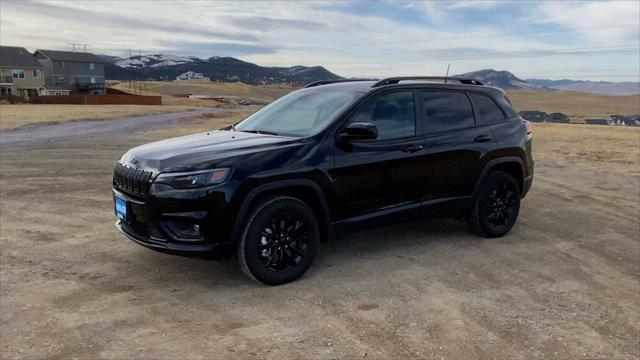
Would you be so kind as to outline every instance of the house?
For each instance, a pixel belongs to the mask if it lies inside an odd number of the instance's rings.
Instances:
[[[45,85],[42,91],[43,95],[64,95],[69,93],[90,94],[105,94],[105,90],[104,61],[97,56],[91,53],[82,52],[47,50],[37,50],[34,54],[35,58],[44,66],[45,76]]]
[[[38,89],[44,85],[43,65],[36,60],[31,53],[22,47],[4,46],[0,46],[0,96],[5,96],[12,95],[26,98],[38,95]]]
[[[640,115],[631,115],[623,118],[622,121],[626,126],[640,126]]]
[[[533,122],[543,122],[545,121],[547,117],[547,113],[546,112],[538,111],[522,111],[518,114],[524,119]]]
[[[549,115],[546,120],[547,122],[558,123],[569,123],[570,121],[570,117],[565,114],[557,112],[554,112]]]
[[[585,119],[585,124],[588,125],[610,125],[610,121],[608,119],[604,119],[600,118],[601,119]]]

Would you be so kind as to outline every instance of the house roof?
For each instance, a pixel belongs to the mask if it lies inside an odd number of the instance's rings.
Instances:
[[[0,66],[11,67],[43,68],[43,66],[36,59],[32,54],[22,47],[4,46],[0,46]]]
[[[52,60],[57,61],[82,62],[103,63],[104,61],[97,56],[91,53],[83,52],[62,51],[52,50],[42,50],[38,49],[36,52]]]

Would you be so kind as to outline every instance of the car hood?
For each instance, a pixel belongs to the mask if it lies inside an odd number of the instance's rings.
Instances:
[[[222,130],[190,135],[154,142],[133,148],[123,155],[120,160],[122,164],[156,172],[186,171],[210,168],[221,160],[236,156],[264,151],[285,146],[296,146],[301,140],[295,137],[279,136]]]

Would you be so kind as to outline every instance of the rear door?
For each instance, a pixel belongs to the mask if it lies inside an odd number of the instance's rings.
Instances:
[[[482,170],[482,159],[485,153],[493,147],[493,138],[490,128],[482,126],[477,126],[474,117],[473,106],[466,92],[450,90],[434,89],[420,91],[420,97],[424,121],[425,143],[425,153],[424,160],[421,164],[422,170],[418,172],[422,177],[421,199],[424,205],[448,201],[460,201],[465,202],[472,194],[476,182]]]
[[[420,163],[417,159],[423,152],[424,147],[420,140],[421,124],[418,120],[417,103],[414,90],[409,89],[397,89],[377,95],[358,108],[342,127],[355,122],[363,122],[376,124],[378,131],[378,138],[374,140],[351,141],[345,144],[337,143],[335,147],[335,168],[330,172],[334,182],[335,194],[338,206],[335,210],[337,220],[341,220],[380,214],[406,208],[418,208],[420,204],[419,193],[414,181],[415,168]]]

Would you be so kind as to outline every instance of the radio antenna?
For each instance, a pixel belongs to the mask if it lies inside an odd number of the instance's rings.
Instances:
[[[448,64],[445,77],[444,82],[445,83],[447,83],[447,80],[450,68],[450,64]]]

